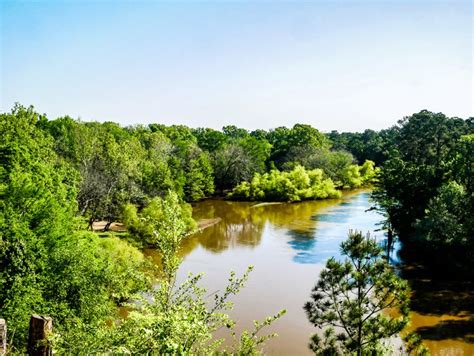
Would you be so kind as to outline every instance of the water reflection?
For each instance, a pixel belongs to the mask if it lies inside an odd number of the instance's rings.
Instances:
[[[292,230],[287,231],[287,235],[291,238],[288,244],[296,251],[296,255],[293,257],[293,261],[297,263],[306,264],[315,264],[321,261],[320,260],[319,256],[312,251],[316,251],[316,239],[314,235],[316,230],[317,229],[312,229],[304,232]]]
[[[375,213],[366,211],[367,207],[370,206],[369,197],[369,193],[365,192],[351,197],[346,197],[347,200],[335,205],[323,209],[312,215],[310,219],[316,223],[313,228],[303,232],[299,230],[291,230],[287,233],[292,239],[287,243],[298,252],[293,258],[294,263],[311,264],[323,263],[331,257],[341,259],[340,250],[340,243],[347,237],[348,229],[352,228],[357,229],[363,229],[368,226],[367,222],[374,223],[381,218]]]
[[[232,202],[221,200],[211,200],[195,204],[193,212],[195,220],[221,218],[220,222],[196,234],[190,238],[188,244],[194,247],[198,245],[213,253],[220,253],[230,248],[255,248],[260,244],[265,227],[268,224],[280,234],[287,237],[287,244],[294,250],[293,262],[304,264],[315,264],[322,263],[332,256],[339,257],[339,244],[347,237],[348,229],[369,226],[373,226],[380,217],[375,213],[365,211],[369,205],[369,192],[348,193],[341,199],[314,201],[290,204],[258,204],[246,202]],[[184,256],[193,249],[183,248]]]
[[[326,222],[339,223],[343,223],[347,222],[350,216],[350,213],[349,209],[343,209],[345,210],[338,209],[335,211],[330,213],[318,214],[311,217],[311,219],[317,222]]]
[[[201,231],[192,236],[192,239],[197,240],[199,244],[207,250],[218,253],[229,248],[233,248],[238,246],[255,247],[260,243],[261,238],[265,221],[257,214],[252,214],[251,203],[238,203],[219,200],[201,202],[193,208],[193,215],[196,220],[220,218],[220,222]]]

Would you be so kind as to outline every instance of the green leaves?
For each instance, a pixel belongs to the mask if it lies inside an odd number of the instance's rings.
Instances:
[[[401,331],[408,322],[409,289],[407,283],[398,277],[382,257],[383,252],[374,240],[357,231],[350,232],[348,239],[341,244],[341,253],[347,257],[342,263],[332,258],[328,260],[311,295],[311,301],[307,302],[304,307],[310,322],[317,327],[324,330],[325,335],[323,339],[318,336],[313,337],[309,347],[318,355],[327,355],[335,352],[364,354],[371,353],[378,353],[386,347],[385,343],[386,339],[395,335]],[[402,315],[398,318],[392,318],[386,312],[397,307]],[[341,332],[336,335],[335,329]]]
[[[324,177],[322,170],[318,169],[308,171],[301,166],[296,166],[292,171],[284,172],[273,170],[269,173],[255,175],[250,183],[244,182],[240,184],[229,194],[229,198],[239,200],[282,201],[298,201],[312,199],[316,199],[335,198],[340,196],[340,192],[335,189],[333,182],[329,179]]]
[[[0,164],[1,179],[0,202],[0,307],[15,336],[12,347],[17,347],[20,352],[25,345],[29,317],[34,313],[43,313],[55,319],[55,329],[65,334],[77,323],[99,323],[115,314],[117,305],[147,287],[148,282],[144,274],[140,272],[144,264],[143,255],[125,242],[117,239],[101,239],[94,234],[77,234],[73,232],[77,207],[76,202],[77,175],[70,165],[56,155],[51,138],[37,127],[46,122],[30,108],[16,106],[12,113],[0,115],[0,150],[3,159]]]
[[[192,218],[192,210],[190,205],[181,201],[175,192],[169,190],[164,198],[156,197],[150,200],[146,206],[139,212],[136,205],[128,204],[123,207],[122,216],[123,221],[131,235],[139,241],[145,244],[153,245],[157,245],[161,238],[170,232],[169,229],[174,229],[173,236],[183,236],[193,231],[196,227],[196,223]]]

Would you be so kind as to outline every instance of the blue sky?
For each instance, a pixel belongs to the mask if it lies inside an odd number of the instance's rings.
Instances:
[[[473,6],[471,1],[295,1],[131,2],[109,1],[3,1],[1,5],[1,44],[0,111],[9,111],[14,102],[31,105],[52,118],[66,114],[86,120],[115,121],[125,125],[154,122],[219,128],[229,123],[250,129],[290,126],[297,122],[310,124],[322,130],[356,131],[367,128],[378,129],[389,127],[404,116],[425,109],[466,118],[473,115]]]

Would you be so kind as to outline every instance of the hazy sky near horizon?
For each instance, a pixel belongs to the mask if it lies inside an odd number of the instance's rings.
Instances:
[[[35,106],[37,110],[53,118],[67,114],[86,121],[115,121],[124,125],[153,122],[219,128],[230,123],[250,129],[290,126],[296,123],[308,123],[321,130],[360,131],[366,128],[379,129],[389,127],[402,117],[424,109],[465,118],[474,115],[473,60],[473,1],[430,1],[426,0],[372,1],[218,1],[142,2],[84,1],[4,1],[0,5],[1,36],[0,111],[9,111],[15,102]]]

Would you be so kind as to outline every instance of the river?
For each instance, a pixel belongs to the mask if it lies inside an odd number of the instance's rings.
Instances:
[[[279,336],[267,342],[265,352],[272,355],[311,355],[307,346],[311,334],[317,331],[307,320],[303,307],[327,259],[332,256],[340,257],[339,245],[347,237],[349,229],[357,229],[376,237],[380,241],[384,239],[383,233],[377,230],[381,217],[376,211],[367,211],[371,205],[369,191],[345,192],[342,198],[289,204],[260,204],[219,200],[208,200],[193,205],[193,215],[196,220],[221,218],[219,222],[188,238],[181,251],[184,259],[179,272],[181,279],[189,273],[205,272],[203,285],[210,293],[224,287],[231,270],[241,275],[249,265],[255,266],[245,287],[232,301],[236,304],[231,314],[238,323],[237,331],[252,328],[252,322],[275,314],[282,308],[288,312],[265,332],[276,332]],[[467,334],[460,340],[456,335],[452,336],[430,338],[426,342],[433,355],[474,355],[474,345]],[[459,321],[460,316],[470,319],[471,315],[452,315],[412,312],[412,329],[430,328],[446,321]],[[396,256],[393,262],[398,263]]]

